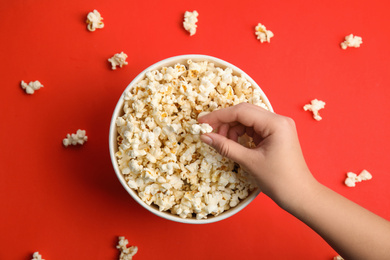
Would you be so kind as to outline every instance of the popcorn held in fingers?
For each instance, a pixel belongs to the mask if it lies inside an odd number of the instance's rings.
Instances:
[[[90,31],[95,31],[96,29],[100,29],[104,27],[103,19],[100,14],[97,10],[93,10],[95,11],[88,13],[86,22],[87,24],[87,29]]]
[[[313,118],[318,121],[322,120],[322,118],[319,113],[319,110],[324,108],[326,103],[322,101],[315,99],[311,101],[311,104],[307,104],[302,108],[306,111],[312,111],[313,113]]]
[[[40,256],[39,252],[35,252],[34,251],[32,260],[46,260],[44,259],[43,259],[41,255]]]
[[[352,172],[348,172],[347,174],[347,178],[345,180],[345,185],[349,187],[355,187],[357,182],[365,181],[368,180],[372,179],[372,175],[366,170],[364,170],[358,175]]]
[[[83,145],[88,139],[87,135],[86,137],[86,132],[87,131],[78,129],[76,133],[71,134],[67,134],[67,137],[63,139],[63,145],[66,147],[70,145],[76,145],[78,144]]]
[[[232,207],[237,205],[258,187],[255,183],[239,165],[217,153],[214,149],[200,141],[200,134],[213,132],[211,125],[198,123],[198,117],[214,110],[246,102],[268,109],[262,99],[262,92],[248,81],[244,75],[234,75],[232,68],[221,68],[208,61],[193,61],[189,59],[185,64],[176,64],[172,66],[146,72],[145,77],[124,93],[123,115],[116,119],[118,150],[116,154],[120,171],[129,187],[136,191],[138,195],[146,204],[158,206],[160,211],[168,211],[183,218],[192,218],[203,219],[213,215],[218,215]]]
[[[261,43],[266,42],[270,43],[270,39],[275,35],[269,30],[267,30],[265,26],[260,23],[258,23],[258,24],[255,28],[255,33],[257,37],[257,38]]]
[[[201,123],[203,124],[193,124],[190,129],[190,132],[195,135],[196,134],[201,134],[210,133],[214,130],[213,129],[210,125],[206,123]]]
[[[133,256],[138,252],[138,247],[136,246],[127,247],[128,243],[129,243],[127,239],[126,240],[124,236],[121,236],[117,238],[119,239],[118,244],[116,247],[120,251],[120,255],[119,260],[132,260]]]
[[[197,25],[196,24],[198,21],[197,16],[198,18],[198,13],[196,10],[192,12],[186,11],[184,15],[184,21],[183,23],[184,29],[190,33],[190,36],[194,35],[196,32]]]
[[[27,94],[34,94],[35,91],[43,87],[43,86],[38,80],[29,82],[28,84],[26,83],[22,80],[21,83],[22,90],[23,88]]]
[[[112,66],[112,70],[116,70],[116,68],[118,65],[121,69],[124,65],[128,65],[128,61],[127,63],[126,60],[128,56],[123,52],[116,54],[108,60],[111,64]]]
[[[335,260],[344,260],[344,258],[339,255],[337,256],[336,256],[332,259]]]
[[[358,36],[353,36],[355,35],[351,34],[345,37],[345,41],[340,44],[342,49],[347,49],[347,47],[353,47],[358,48],[363,42],[362,43],[362,38]]]

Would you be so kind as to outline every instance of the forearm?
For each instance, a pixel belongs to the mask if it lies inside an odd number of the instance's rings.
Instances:
[[[346,259],[390,259],[390,222],[374,214],[317,182],[315,182],[309,188],[302,193],[301,197],[290,205],[287,205],[286,210],[309,226],[321,236],[341,255]]]

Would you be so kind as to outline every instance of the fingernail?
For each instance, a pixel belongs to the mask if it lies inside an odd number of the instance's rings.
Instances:
[[[209,145],[211,145],[213,141],[209,136],[205,135],[201,135],[200,138],[201,141]]]

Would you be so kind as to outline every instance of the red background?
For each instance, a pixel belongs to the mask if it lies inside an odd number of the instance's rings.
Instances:
[[[296,121],[304,155],[313,174],[320,182],[386,219],[390,219],[389,158],[390,100],[389,1],[342,1],[338,0],[320,1],[299,0],[291,1],[125,1],[51,1],[13,0],[2,3],[0,11],[1,62],[0,131],[0,259],[30,259],[33,251],[39,251],[45,259],[118,259],[116,247],[118,234],[126,236],[131,244],[140,247],[136,259],[330,259],[337,254],[313,231],[281,209],[263,194],[241,212],[227,220],[207,225],[190,225],[171,222],[157,217],[140,206],[123,189],[113,171],[108,152],[108,131],[112,112],[122,92],[134,77],[148,66],[167,57],[184,54],[206,54],[226,60],[248,73],[263,89],[277,113],[292,117]],[[69,133],[75,133],[78,128],[87,130],[88,141],[84,146],[64,148],[61,140]],[[364,169],[372,173],[373,179],[350,189],[343,184],[347,171],[358,173]],[[192,38],[182,27],[183,15],[186,10],[199,12],[198,31]],[[105,28],[93,32],[87,31],[85,21],[87,14],[95,8],[104,16]],[[327,106],[320,112],[324,120],[317,122],[301,107],[315,98],[324,100]],[[275,34],[270,43],[259,43],[254,34],[254,27],[260,22]],[[115,71],[111,70],[107,59],[122,51],[127,53],[129,65]],[[342,50],[339,44],[350,32],[363,38],[362,47]],[[20,88],[20,80],[29,81],[38,80],[45,86],[31,96]]]

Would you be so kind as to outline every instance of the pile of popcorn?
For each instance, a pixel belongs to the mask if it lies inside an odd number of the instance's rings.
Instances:
[[[183,218],[195,217],[200,220],[212,215],[216,216],[236,205],[258,187],[241,168],[232,161],[219,155],[216,151],[200,141],[200,134],[211,132],[212,128],[207,124],[198,124],[197,119],[200,113],[204,113],[245,102],[257,105],[268,109],[262,100],[260,89],[252,86],[243,75],[234,75],[231,68],[222,69],[207,61],[195,62],[187,59],[187,65],[177,64],[173,66],[147,72],[146,77],[124,94],[123,116],[117,118],[116,123],[118,134],[118,149],[117,156],[119,167],[129,187],[137,191],[140,198],[149,205],[154,204],[158,206],[160,211],[168,211]],[[251,145],[251,141],[244,144]]]

